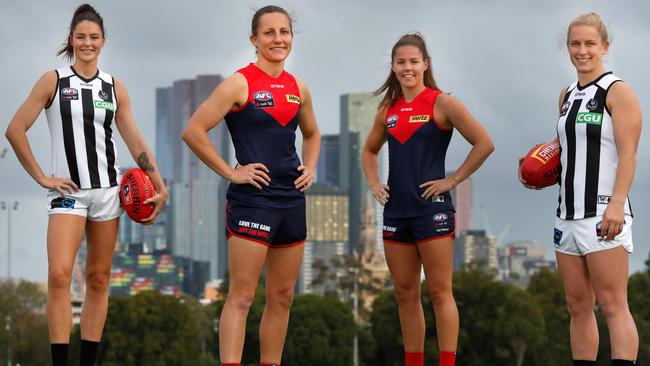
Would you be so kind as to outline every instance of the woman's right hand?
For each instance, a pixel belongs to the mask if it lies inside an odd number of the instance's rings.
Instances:
[[[378,182],[374,182],[376,183],[369,183],[369,187],[371,190],[375,198],[378,202],[380,204],[383,206],[387,203],[389,196],[389,186],[385,184]]]
[[[267,186],[270,184],[271,180],[268,175],[269,171],[267,167],[260,163],[253,163],[245,165],[238,165],[234,170],[234,172],[229,180],[233,183],[238,184],[250,184],[260,190],[262,189],[262,185]]]
[[[62,197],[67,194],[71,194],[79,190],[78,186],[71,180],[62,178],[45,177],[36,182],[44,188],[55,191],[59,192]]]
[[[520,157],[517,171],[518,171],[518,178],[520,182],[521,182],[523,186],[529,189],[539,190],[543,189],[534,186],[528,185],[521,175],[521,167],[524,157]]]

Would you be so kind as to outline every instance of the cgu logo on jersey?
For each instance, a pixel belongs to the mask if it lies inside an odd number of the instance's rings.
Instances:
[[[258,91],[253,94],[254,104],[255,108],[264,108],[273,107],[274,105],[273,94],[267,91]]]
[[[417,115],[415,116],[411,116],[409,119],[409,123],[415,123],[428,122],[430,118],[430,116],[428,115]]]
[[[79,100],[78,99],[78,90],[75,88],[68,88],[70,87],[61,89],[61,98],[60,96],[61,101]]]
[[[95,100],[94,103],[95,108],[98,108],[107,110],[111,111],[115,111],[115,109],[113,103],[105,101],[99,100]]]
[[[297,96],[289,94],[286,94],[286,98],[287,102],[291,103],[300,104],[301,102],[300,98]]]
[[[602,123],[602,117],[603,117],[602,113],[584,112],[582,112],[577,115],[576,123],[588,124],[597,125],[601,125]]]
[[[386,126],[388,130],[389,129],[395,128],[399,117],[397,116],[399,115],[391,115],[387,118],[386,122]]]

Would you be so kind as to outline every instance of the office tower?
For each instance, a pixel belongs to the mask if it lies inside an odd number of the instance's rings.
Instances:
[[[454,242],[454,270],[460,270],[467,266],[488,272],[494,271],[498,271],[497,245],[495,236],[488,236],[484,230],[468,230],[460,233],[456,238]]]
[[[340,140],[339,135],[321,135],[321,151],[316,171],[316,183],[338,187],[339,185],[339,175],[340,147],[339,142]]]

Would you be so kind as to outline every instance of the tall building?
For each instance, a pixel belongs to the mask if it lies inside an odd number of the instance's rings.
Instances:
[[[340,95],[340,139],[339,180],[340,187],[348,192],[350,198],[349,207],[350,226],[349,231],[350,246],[348,252],[352,253],[358,247],[361,227],[362,210],[365,206],[368,189],[366,180],[362,170],[361,153],[366,137],[372,126],[377,110],[379,98],[369,93],[357,93]]]
[[[307,239],[304,256],[298,283],[298,293],[323,293],[327,287],[331,287],[331,277],[335,278],[337,269],[332,266],[332,260],[340,257],[347,253],[349,229],[348,224],[348,196],[339,188],[324,184],[314,184],[306,194],[307,234]]]
[[[170,87],[158,88],[156,92],[156,149],[157,161],[163,177],[167,183],[170,194],[167,221],[165,227],[167,244],[173,255],[186,257],[196,260],[208,260],[210,264],[210,278],[223,278],[227,268],[227,243],[223,233],[225,229],[225,192],[227,183],[197,158],[181,140],[181,133],[194,112],[224,78],[218,75],[199,75],[195,79],[177,80]],[[209,132],[210,140],[219,154],[227,161],[231,161],[230,136],[223,120]]]
[[[502,280],[519,283],[523,285],[527,285],[530,277],[542,268],[549,268],[554,269],[556,265],[555,261],[546,260],[546,248],[532,241],[515,241],[498,248],[498,255],[499,267]]]
[[[465,231],[472,229],[472,193],[471,176],[459,184],[450,192],[456,213],[455,212],[456,227],[456,231],[455,229],[456,236]],[[446,176],[449,176],[454,173],[450,171],[446,172]]]
[[[473,267],[485,271],[498,271],[498,262],[496,237],[492,236],[488,236],[484,230],[468,230],[460,233],[456,238],[454,242],[454,270],[460,270],[467,266]]]
[[[340,140],[339,135],[321,135],[321,151],[316,171],[316,183],[334,186],[339,186],[340,143],[339,145]]]

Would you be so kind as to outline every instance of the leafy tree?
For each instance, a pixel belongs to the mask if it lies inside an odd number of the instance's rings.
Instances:
[[[114,297],[110,299],[109,313],[103,336],[103,343],[98,359],[98,364],[107,366],[116,365],[198,365],[201,355],[199,331],[195,317],[186,303],[188,299],[183,298],[179,299],[150,291],[146,291],[129,298]]]
[[[323,297],[312,295],[303,295],[295,298],[292,309],[282,363],[290,365],[309,365],[313,366],[342,365],[348,365],[352,364],[353,346],[353,340],[356,328],[352,314],[349,307],[342,303],[336,297],[328,296]]]
[[[640,340],[638,358],[640,364],[648,364],[650,361],[650,260],[645,263],[649,266],[645,272],[639,272],[632,275],[629,280],[628,290],[628,294],[630,309],[635,320]]]

